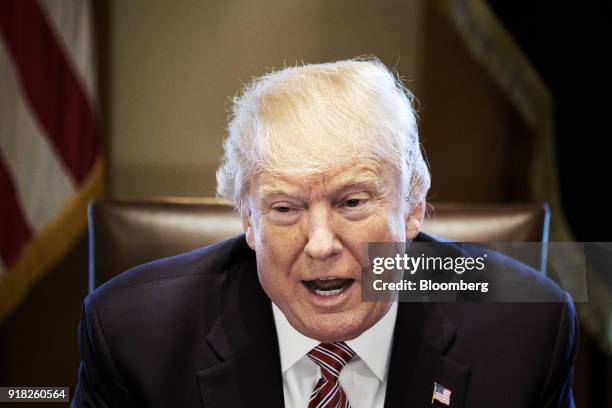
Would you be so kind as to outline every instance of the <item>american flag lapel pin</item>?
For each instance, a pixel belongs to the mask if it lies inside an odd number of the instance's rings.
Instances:
[[[435,400],[446,406],[450,406],[451,390],[438,383],[434,382],[433,394],[431,403],[433,404]]]

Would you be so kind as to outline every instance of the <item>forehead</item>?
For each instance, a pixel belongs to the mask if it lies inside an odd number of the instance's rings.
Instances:
[[[391,183],[390,170],[386,166],[374,163],[362,163],[364,164],[338,166],[320,172],[305,174],[294,173],[286,174],[262,173],[253,181],[251,191],[256,199],[263,200],[267,197],[275,195],[283,195],[301,197],[307,197],[313,194],[336,194],[353,187],[358,187],[379,192],[386,191]]]

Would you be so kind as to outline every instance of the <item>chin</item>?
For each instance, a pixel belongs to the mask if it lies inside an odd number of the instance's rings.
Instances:
[[[325,314],[309,320],[311,320],[305,329],[305,335],[324,343],[328,343],[336,341],[344,341],[356,338],[368,328],[365,321],[359,316],[339,316],[335,318]]]

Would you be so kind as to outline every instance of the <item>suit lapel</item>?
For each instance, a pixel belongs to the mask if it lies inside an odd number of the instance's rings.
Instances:
[[[207,336],[204,353],[205,366],[196,374],[205,408],[238,408],[248,406],[263,406],[271,408],[284,407],[282,378],[278,342],[270,301],[258,282],[254,252],[247,251],[246,259],[228,273],[227,290],[222,291],[228,294],[225,306],[216,324]],[[440,406],[439,402],[432,403],[434,381],[451,391],[450,407],[462,408],[469,382],[470,368],[448,356],[457,330],[445,317],[437,303],[400,303],[395,329],[385,402],[385,408],[433,407]]]
[[[470,370],[467,366],[454,360],[446,355],[451,347],[456,334],[456,329],[443,315],[438,304],[434,303],[400,303],[394,337],[385,404],[385,408],[399,408],[433,406],[443,406],[438,401],[432,403],[434,381],[451,391],[450,407],[462,407],[469,380]]]
[[[198,381],[204,406],[208,408],[235,408],[249,406],[283,407],[284,403],[281,369],[278,343],[270,301],[260,286],[257,277],[254,253],[236,269],[229,274],[232,278],[228,283],[228,298],[221,316],[207,337],[208,354],[207,359],[213,362],[210,366],[197,372]]]
[[[470,367],[449,357],[457,333],[456,328],[445,316],[439,304],[434,302],[410,303],[411,302],[399,303],[397,320],[395,330],[385,403],[385,408],[393,408],[422,407],[426,406],[439,407],[443,405],[436,401],[432,402],[434,383],[440,384],[451,392],[450,407],[455,408],[463,407],[470,376]],[[426,234],[421,233],[415,238],[415,242],[440,242]],[[444,251],[452,250],[452,247],[445,247]],[[447,252],[438,255],[446,256]]]

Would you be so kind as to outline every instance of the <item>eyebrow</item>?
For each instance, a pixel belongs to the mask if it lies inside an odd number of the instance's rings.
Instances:
[[[329,190],[331,196],[337,195],[345,190],[358,187],[367,188],[373,188],[376,192],[380,192],[382,189],[380,178],[372,171],[368,171],[357,174],[352,174],[346,177],[342,176],[338,179],[331,181]]]
[[[263,201],[267,198],[273,196],[286,196],[290,198],[297,199],[304,198],[299,192],[299,188],[288,186],[286,187],[278,185],[264,185],[262,186],[258,186],[257,191],[257,196],[259,201]]]
[[[374,171],[365,171],[357,174],[341,175],[332,180],[328,187],[328,196],[332,197],[337,196],[346,190],[358,187],[372,189],[377,193],[382,192],[382,186],[379,178]],[[282,183],[257,186],[257,197],[261,203],[266,199],[273,196],[284,196],[293,199],[306,200],[305,195],[300,193],[301,188]]]

